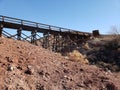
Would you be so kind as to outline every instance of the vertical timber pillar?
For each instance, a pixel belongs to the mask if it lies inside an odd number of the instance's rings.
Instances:
[[[31,32],[31,42],[32,44],[36,44],[36,32],[38,31],[34,30],[32,31]]]
[[[57,36],[55,34],[54,40],[55,38],[54,45],[54,50],[56,53],[57,49]]]
[[[50,35],[48,31],[47,36],[47,47],[50,51],[50,39],[49,41]]]
[[[58,44],[59,48],[59,52],[61,52],[61,37],[59,33],[58,38],[59,44],[58,42],[59,46]]]
[[[17,39],[20,40],[21,40],[21,34],[22,28],[19,28],[17,31]]]
[[[42,45],[44,49],[45,47],[45,33],[43,33],[43,40]]]
[[[46,45],[47,40],[46,33],[43,33],[43,48],[47,49],[47,43]]]
[[[55,34],[53,35],[54,39],[53,40],[52,51],[57,52],[57,35]]]
[[[0,24],[0,37],[2,37],[2,34],[3,26],[4,25]]]
[[[59,50],[59,42],[60,44],[59,38],[59,34],[56,34],[55,39],[55,52],[58,52]]]
[[[49,40],[50,42],[49,37],[49,32],[45,33],[43,33],[43,46],[42,44],[43,48],[48,49],[49,48],[50,50],[50,44]]]
[[[62,45],[62,38],[61,34],[58,34],[57,39],[57,46],[58,52],[62,52],[61,51],[62,47],[61,49]]]
[[[53,38],[52,47],[52,51],[55,51],[55,35],[53,33]]]

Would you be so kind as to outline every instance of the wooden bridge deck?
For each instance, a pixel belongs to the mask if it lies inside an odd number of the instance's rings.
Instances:
[[[28,38],[30,38],[32,43],[36,41],[37,40],[36,37],[37,33],[43,33],[43,35],[45,39],[43,39],[44,45],[42,46],[46,46],[45,43],[45,41],[48,45],[49,40],[49,36],[52,35],[53,35],[56,42],[55,41],[54,44],[55,46],[55,42],[57,46],[60,39],[61,41],[63,37],[64,39],[66,38],[67,40],[69,36],[69,38],[72,42],[74,41],[78,41],[75,39],[83,39],[91,36],[91,33],[77,31],[73,30],[60,27],[50,25],[39,23],[26,20],[19,19],[5,16],[0,15],[0,37],[3,33],[3,35],[7,35],[5,33],[9,34],[10,36],[8,37],[12,37],[17,36],[17,39],[20,40],[21,40],[22,36],[22,34]],[[6,32],[2,29],[7,28],[15,29],[17,32],[17,34],[13,35],[11,35],[7,32]],[[26,36],[28,35],[23,34],[22,31],[27,31],[31,32],[31,36]],[[59,37],[60,36],[62,37]]]
[[[0,24],[2,24],[4,28],[7,28],[18,29],[22,28],[22,30],[30,31],[37,30],[37,32],[45,33],[49,32],[50,34],[57,33],[65,33],[78,34],[82,35],[87,34],[85,35],[90,35],[90,33],[77,31],[69,29],[59,27],[45,24],[35,22],[19,19],[5,16],[1,16],[0,14]]]

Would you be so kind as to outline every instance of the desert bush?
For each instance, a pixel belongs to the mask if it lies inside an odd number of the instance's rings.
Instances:
[[[112,27],[110,33],[111,31],[111,37],[110,37],[111,39],[112,40],[107,43],[106,44],[106,48],[115,49],[119,48],[120,46],[120,34],[118,29],[114,26]]]
[[[120,40],[119,42],[120,38],[115,38],[105,44],[105,48],[108,50],[114,50],[118,48],[119,48],[119,44]]]
[[[69,59],[72,61],[81,62],[83,64],[88,64],[89,63],[85,56],[81,54],[78,50],[73,50],[72,52],[68,54]]]
[[[105,37],[109,37],[111,39],[107,40],[106,41],[99,49],[97,49],[93,50],[89,56],[88,57],[89,62],[92,64],[94,61],[94,65],[95,64],[100,67],[110,69],[108,70],[115,71],[120,71],[120,35],[117,29],[113,29],[114,33],[113,31],[112,34],[108,36],[107,34]]]

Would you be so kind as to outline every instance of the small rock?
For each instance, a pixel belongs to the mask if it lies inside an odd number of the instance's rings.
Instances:
[[[84,88],[80,87],[79,90],[86,90]]]
[[[43,70],[38,72],[40,76],[43,76],[44,74]]]
[[[32,66],[30,65],[27,66],[28,69],[32,69]]]
[[[8,62],[13,63],[13,59],[9,57],[4,57],[6,58]]]
[[[36,86],[36,90],[45,90],[45,89],[44,85],[38,84]]]
[[[64,78],[67,80],[72,81],[72,78],[69,77],[65,75]]]
[[[67,78],[66,74],[64,77],[65,78]]]
[[[83,72],[85,70],[81,68],[80,71],[81,72]]]
[[[28,70],[25,71],[26,74],[32,75],[32,71],[28,69]]]
[[[69,73],[69,70],[65,69],[62,71],[65,73]]]
[[[32,75],[34,72],[34,68],[33,70],[32,66],[28,65],[27,68],[28,69],[24,72],[27,74]]]
[[[64,58],[68,60],[70,58],[66,56]]]
[[[17,69],[22,70],[22,66],[17,66]]]
[[[14,67],[9,65],[8,67],[8,71],[13,71],[14,69]]]
[[[107,83],[106,87],[107,89],[108,90],[118,90],[116,86],[112,83]]]

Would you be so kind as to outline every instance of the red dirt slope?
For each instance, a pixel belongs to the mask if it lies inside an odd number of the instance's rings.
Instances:
[[[45,49],[39,46],[39,47],[30,44],[26,42],[18,41],[4,38],[0,38],[0,90],[120,90],[120,76],[114,74],[110,72],[106,72],[101,69],[91,65],[83,65],[79,62],[74,62],[69,60],[65,60],[65,58],[59,55]]]

